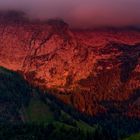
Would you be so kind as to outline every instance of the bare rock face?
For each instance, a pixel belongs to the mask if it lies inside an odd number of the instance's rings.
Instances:
[[[33,23],[15,24],[0,24],[0,65],[13,70],[22,72],[22,73],[29,82],[44,89],[56,89],[58,92],[54,94],[64,102],[71,104],[79,110],[88,114],[93,115],[110,112],[115,109],[123,115],[136,116],[140,116],[139,100],[140,98],[140,31],[117,31],[109,30],[103,31],[99,30],[91,31],[78,31],[69,29],[68,25],[62,21],[56,20],[51,20],[44,24]]]

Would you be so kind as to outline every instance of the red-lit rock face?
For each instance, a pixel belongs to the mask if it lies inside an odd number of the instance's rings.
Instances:
[[[66,103],[71,104],[81,111],[92,115],[105,112],[110,112],[112,108],[130,116],[135,116],[137,111],[137,116],[140,116],[139,110],[140,86],[140,32],[136,31],[74,31],[70,30],[66,24],[50,22],[48,25],[33,24],[11,25],[0,25],[0,65],[13,70],[22,72],[27,80],[33,84],[47,89],[47,88],[56,89],[59,91],[65,91],[65,94],[57,92],[55,95]]]

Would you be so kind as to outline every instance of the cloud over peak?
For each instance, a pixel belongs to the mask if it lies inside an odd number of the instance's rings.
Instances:
[[[0,9],[11,9],[22,10],[32,17],[37,18],[44,19],[57,18],[61,18],[65,20],[67,22],[73,27],[82,27],[86,28],[94,26],[118,26],[116,27],[123,26],[139,26],[140,24],[140,15],[139,17],[140,9],[140,1],[138,0],[86,0],[19,0],[1,0],[0,3]]]

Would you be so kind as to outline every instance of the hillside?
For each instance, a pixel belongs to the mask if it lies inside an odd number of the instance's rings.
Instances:
[[[16,138],[21,139],[22,135],[27,135],[28,138],[31,135],[37,137],[42,134],[42,140],[44,137],[44,132],[40,132],[37,136],[34,134],[41,130],[45,131],[49,131],[46,129],[51,126],[54,130],[52,135],[54,136],[56,132],[60,135],[60,138],[66,137],[65,133],[60,132],[62,128],[65,131],[74,131],[76,134],[80,132],[80,136],[75,138],[75,140],[81,139],[82,136],[85,140],[89,132],[89,137],[95,137],[109,140],[117,139],[135,133],[139,131],[140,125],[139,120],[135,119],[124,118],[118,115],[113,113],[108,116],[100,117],[91,117],[76,111],[75,109],[70,106],[68,106],[52,95],[51,91],[47,90],[45,94],[37,88],[31,86],[24,80],[20,74],[13,72],[1,67],[0,70],[0,102],[1,106],[0,113],[0,127],[1,133],[0,138],[6,138],[12,134]],[[70,139],[74,137],[71,135],[67,135]],[[34,127],[34,131],[32,131],[31,127]],[[17,130],[20,126],[21,130]],[[7,137],[4,137],[5,133]]]
[[[96,137],[93,135],[99,135],[95,133],[97,132],[99,128],[99,134],[103,134],[103,136],[107,138],[107,135],[103,133],[101,127],[97,126],[98,125],[91,126],[83,121],[79,119],[74,119],[71,115],[67,113],[60,107],[54,102],[48,98],[46,98],[48,102],[44,102],[41,97],[40,92],[36,89],[30,86],[29,85],[22,77],[22,76],[12,71],[10,71],[4,68],[0,67],[0,102],[1,106],[0,111],[0,139],[5,139],[16,140],[29,139],[33,140],[34,138],[36,139],[45,140],[46,138],[52,140],[63,139],[67,139],[72,140],[70,139],[78,140],[83,139],[83,140],[87,139],[91,137]]]

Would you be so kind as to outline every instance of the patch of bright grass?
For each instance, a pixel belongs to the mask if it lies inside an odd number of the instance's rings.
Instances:
[[[140,140],[140,133],[136,134],[135,134],[123,140]]]

